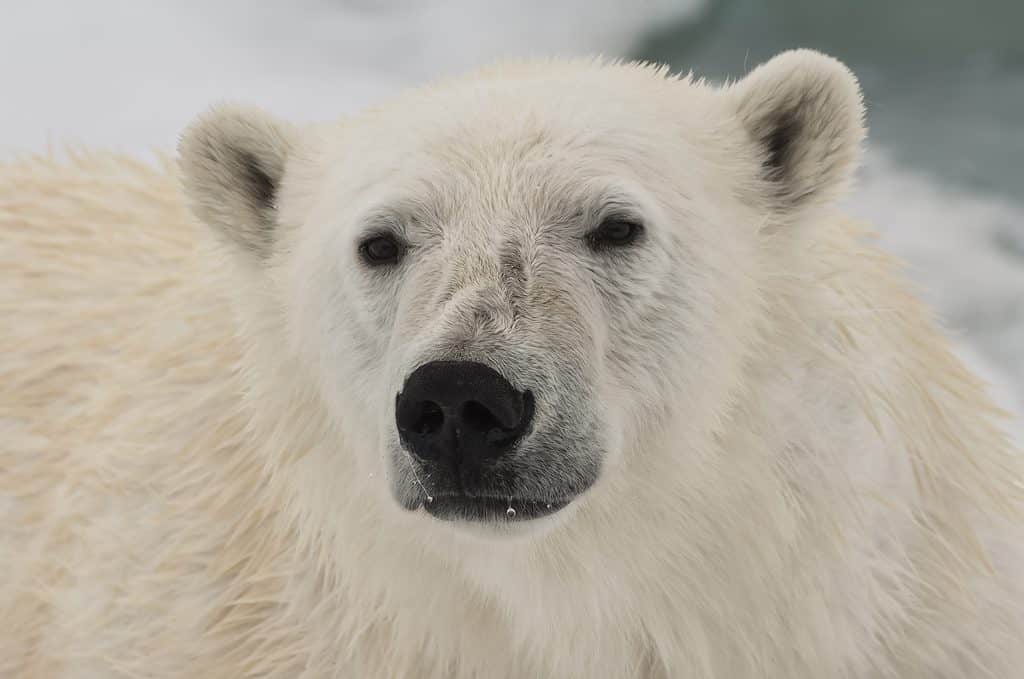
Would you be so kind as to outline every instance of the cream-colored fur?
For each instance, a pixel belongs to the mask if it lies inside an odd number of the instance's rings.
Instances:
[[[508,65],[418,92],[338,126],[295,131],[247,110],[229,109],[205,118],[183,144],[184,181],[202,226],[188,214],[173,162],[154,168],[101,152],[19,160],[0,167],[0,677],[6,679],[65,677],[508,677],[903,678],[1018,677],[1024,661],[1021,459],[1007,443],[983,386],[962,368],[890,259],[869,245],[870,233],[828,210],[855,162],[860,130],[856,87],[841,68],[817,55],[795,52],[723,91],[642,66],[576,62]],[[480,536],[399,508],[389,493],[381,433],[392,386],[352,357],[353,339],[324,320],[319,294],[357,326],[373,309],[354,303],[344,257],[329,238],[354,203],[430,166],[423,153],[455,170],[430,174],[433,185],[459,192],[458,169],[497,153],[513,110],[487,99],[507,86],[543,132],[511,156],[553,163],[562,187],[593,178],[602,160],[583,153],[604,143],[619,150],[659,224],[672,224],[691,249],[680,310],[707,322],[673,337],[688,365],[658,364],[646,388],[608,362],[596,368],[609,418],[617,420],[600,482],[542,530]],[[787,157],[785,189],[765,193],[756,142],[774,123],[759,114],[811,92],[810,145]],[[265,179],[281,189],[272,202],[248,202],[223,154],[242,147],[256,154]],[[403,331],[377,340],[397,361],[386,375],[407,370]],[[499,215],[503,196],[539,189],[532,176],[526,189],[510,180],[486,202]],[[435,141],[445,120],[467,117],[471,124]],[[465,215],[469,241],[495,226]],[[573,146],[557,136],[562,122],[581,127]],[[471,186],[486,191],[486,177],[473,169]],[[567,98],[547,111],[545,93]]]

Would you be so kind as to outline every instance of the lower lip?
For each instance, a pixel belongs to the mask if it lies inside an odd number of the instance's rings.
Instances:
[[[555,513],[569,504],[568,500],[555,502],[531,501],[511,499],[457,496],[433,497],[422,506],[432,517],[447,521],[460,521],[490,523],[518,522],[541,518]]]

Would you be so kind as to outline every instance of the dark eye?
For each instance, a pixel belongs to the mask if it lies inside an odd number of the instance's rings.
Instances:
[[[609,218],[602,222],[598,228],[588,234],[587,239],[594,249],[616,248],[628,246],[636,241],[643,231],[642,225],[635,221],[625,218]]]
[[[368,238],[361,243],[359,247],[360,256],[370,266],[380,266],[394,264],[398,262],[402,254],[402,247],[398,240],[393,236],[385,234],[380,234]]]

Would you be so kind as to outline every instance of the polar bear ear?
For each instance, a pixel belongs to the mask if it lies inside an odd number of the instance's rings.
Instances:
[[[862,96],[856,78],[842,63],[821,53],[802,49],[782,53],[757,68],[727,90],[739,120],[756,146],[756,156],[760,164],[760,173],[768,188],[768,200],[780,211],[793,211],[813,204],[822,205],[842,195],[859,161],[861,144],[865,134]]]
[[[179,144],[179,158],[185,192],[193,212],[198,218],[233,243],[261,257],[270,254],[274,242],[277,223],[277,200],[287,158],[293,146],[294,128],[259,110],[232,106],[222,106],[202,115],[185,130]]]

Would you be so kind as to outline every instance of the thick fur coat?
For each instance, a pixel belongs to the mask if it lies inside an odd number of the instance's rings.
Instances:
[[[859,92],[847,69],[820,54],[797,52],[780,56],[737,83],[717,88],[644,65],[589,62],[508,64],[414,92],[337,125],[296,128],[249,109],[222,108],[203,117],[184,135],[179,160],[154,167],[103,153],[17,160],[0,167],[0,678],[123,677],[597,677],[1013,679],[1024,665],[1023,462],[1007,441],[984,387],[949,353],[946,342],[891,260],[871,246],[869,232],[832,211],[856,165],[862,130]],[[584,464],[601,472],[565,509],[537,521],[487,525],[441,522],[423,511],[434,485],[394,438],[394,398],[414,365],[454,346],[538,391],[538,426],[517,463],[534,494],[556,487]],[[610,204],[644,223],[644,236],[626,252],[590,251],[583,240]],[[407,258],[386,272],[366,270],[355,247],[369,230],[398,229]]]

